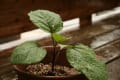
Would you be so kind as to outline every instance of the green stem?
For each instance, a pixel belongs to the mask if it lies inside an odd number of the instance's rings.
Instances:
[[[52,37],[53,49],[52,62],[52,67],[51,71],[54,72],[55,63],[56,51],[56,46],[57,44],[53,37],[53,35],[51,35]]]

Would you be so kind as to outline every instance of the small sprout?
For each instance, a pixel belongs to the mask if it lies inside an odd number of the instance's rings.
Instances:
[[[65,45],[61,44],[61,42],[66,41],[70,39],[57,33],[62,30],[63,26],[63,23],[61,17],[57,14],[53,12],[46,10],[35,10],[37,11],[32,11],[28,13],[28,17],[29,16],[32,23],[36,25],[36,26],[44,31],[45,31],[51,34],[51,36],[53,47],[53,53],[52,57],[53,57],[51,64],[52,67],[50,73],[47,69],[48,65],[44,66],[44,65],[38,66],[39,65],[33,66],[31,64],[31,67],[35,67],[31,69],[36,71],[33,73],[42,75],[42,72],[38,72],[39,73],[35,72],[39,70],[40,69],[36,69],[37,67],[41,67],[45,66],[39,71],[46,71],[44,72],[47,76],[46,72],[47,72],[53,75],[55,75],[56,74],[55,69],[55,62],[56,58],[59,53],[60,52],[56,52],[56,47],[59,46],[60,46],[61,49],[66,48],[67,52],[66,51],[66,56],[68,61],[71,65],[74,68],[81,73],[82,73],[90,80],[107,80],[107,73],[106,69],[105,64],[104,64],[96,59],[95,52],[90,48],[82,44],[78,44],[73,46],[71,45]],[[11,57],[11,63],[14,64],[30,64],[37,63],[44,59],[46,55],[47,54],[45,49],[41,47],[38,47],[38,43],[33,41],[29,41],[22,44],[15,48]],[[29,70],[30,67],[26,68]],[[67,67],[62,67],[65,68]],[[59,75],[61,75],[60,73]],[[42,70],[43,69],[45,70]]]

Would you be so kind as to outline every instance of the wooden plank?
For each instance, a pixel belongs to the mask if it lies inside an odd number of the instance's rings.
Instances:
[[[109,80],[120,80],[120,58],[108,64],[107,67],[108,72]]]
[[[12,36],[11,36],[3,38],[0,39],[0,44],[3,43],[15,40],[20,39],[20,35],[14,35]]]
[[[99,57],[101,58],[98,58],[104,62],[104,63],[109,64],[115,60],[116,60],[120,58],[120,38],[118,39],[117,40],[108,42],[108,43],[98,47],[95,49],[96,53],[98,56]]]
[[[86,0],[82,1],[84,0],[54,0],[53,1],[49,0],[23,0],[25,1],[17,0],[2,0],[0,4],[0,30],[2,31],[0,37],[0,38],[7,37],[13,35],[17,35],[21,33],[22,32],[27,31],[33,29],[34,26],[31,24],[29,24],[28,16],[27,18],[27,13],[32,10],[41,9],[45,9],[50,10],[56,12],[61,15],[61,16],[63,20],[66,20],[78,17],[82,17],[89,16],[93,13],[103,10],[110,9],[116,7],[119,1],[120,0],[109,0],[111,1],[103,0],[96,0],[92,1]],[[19,24],[24,26],[19,26],[18,23],[21,23]],[[14,29],[14,31],[12,32],[10,31]],[[8,26],[10,27],[8,31]],[[5,33],[4,30],[7,30]]]
[[[23,24],[20,22],[16,23],[11,23],[11,24],[4,27],[0,27],[0,33],[1,31],[0,37],[2,38],[6,38],[3,36],[6,35],[8,35],[5,37],[9,37],[9,36],[21,33],[21,31],[27,31],[27,29],[35,29],[33,27],[29,27],[30,25],[30,23],[27,23]],[[3,34],[4,34],[4,35],[3,35]]]
[[[92,25],[92,15],[88,15],[90,16],[81,17],[80,20],[80,24],[81,28],[83,28],[87,26]]]

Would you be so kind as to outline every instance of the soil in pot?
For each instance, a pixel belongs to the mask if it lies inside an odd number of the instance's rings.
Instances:
[[[51,64],[44,64],[40,63],[38,64],[30,65],[26,66],[22,65],[14,65],[14,69],[15,68],[18,75],[18,80],[89,80],[84,76],[86,75],[81,74],[73,68],[72,68],[65,66],[56,65],[55,68],[55,74],[53,75],[51,75],[50,71],[51,73]]]
[[[65,76],[74,75],[81,74],[73,68],[71,68],[64,66],[56,65],[54,70],[54,74],[52,71],[51,73],[51,64],[46,64],[40,63],[38,64],[30,65],[26,67],[26,71],[30,73],[31,74],[39,76]]]

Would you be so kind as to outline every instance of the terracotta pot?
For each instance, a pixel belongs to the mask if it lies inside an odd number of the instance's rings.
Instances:
[[[39,76],[33,75],[25,71],[25,68],[29,65],[14,65],[15,71],[17,72],[18,76],[18,80],[88,80],[83,74],[79,74],[67,76]],[[62,67],[62,65],[66,66],[71,67],[69,63],[68,63],[65,55],[66,51],[67,50],[63,50],[59,52],[61,53],[59,56],[56,61],[56,62],[57,65],[61,65]],[[52,61],[52,57],[51,54],[52,56],[52,51],[53,49],[52,48],[54,47],[50,46],[47,46],[43,47],[47,50],[47,54],[43,61],[40,62],[47,64],[51,62]],[[59,51],[59,49],[57,46],[57,51]]]

